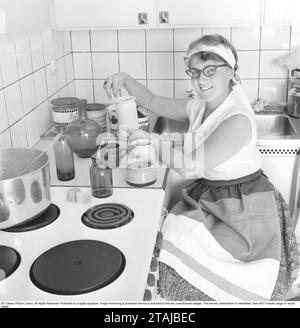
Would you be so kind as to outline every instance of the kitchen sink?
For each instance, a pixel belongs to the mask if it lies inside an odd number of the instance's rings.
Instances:
[[[163,134],[171,134],[169,135],[178,134],[183,134],[187,132],[188,131],[189,123],[186,119],[186,121],[178,121],[164,117],[160,116],[157,120],[154,127],[153,131],[154,133]]]
[[[258,114],[257,113],[256,118],[258,137],[272,137],[272,136],[276,137],[283,136],[291,136],[296,134],[296,131],[293,126],[288,116],[287,116],[280,114]]]
[[[288,116],[281,114],[257,114],[255,115],[257,126],[258,138],[264,137],[273,138],[283,137],[292,136],[296,134],[296,131]],[[182,135],[188,131],[189,121],[178,121],[164,117],[159,117],[157,120],[153,130],[154,133],[172,135]]]

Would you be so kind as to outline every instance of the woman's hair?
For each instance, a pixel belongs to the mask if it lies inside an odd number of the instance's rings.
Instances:
[[[188,52],[195,48],[199,43],[207,45],[222,45],[225,47],[229,48],[232,52],[234,56],[236,63],[234,67],[233,68],[235,73],[239,67],[238,66],[238,58],[237,53],[235,48],[226,38],[221,35],[217,34],[212,34],[210,35],[205,35],[200,38],[197,39],[190,43],[188,48]],[[199,52],[194,55],[198,55],[200,59],[204,61],[209,60],[213,60],[223,62],[225,63],[224,59],[218,55],[214,53],[210,52]]]

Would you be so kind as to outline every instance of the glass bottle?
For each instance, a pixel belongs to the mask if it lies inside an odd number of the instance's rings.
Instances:
[[[88,119],[86,111],[87,101],[86,99],[83,99],[78,102],[78,119],[68,124],[66,128],[66,131],[68,143],[73,152],[74,152],[80,157],[85,158],[89,157],[97,151],[98,147],[96,143],[97,137],[101,132],[101,128],[94,120]]]
[[[90,167],[90,178],[92,195],[97,198],[103,198],[108,197],[113,194],[113,190],[112,169],[104,166],[100,165],[100,168],[97,164],[95,155],[91,155],[92,163]]]
[[[53,147],[54,148],[54,152],[57,174],[57,178],[62,181],[66,181],[71,180],[75,177],[74,160],[74,156],[72,151],[69,146],[67,141],[67,137],[63,128],[62,133],[62,134],[59,138],[55,143]]]

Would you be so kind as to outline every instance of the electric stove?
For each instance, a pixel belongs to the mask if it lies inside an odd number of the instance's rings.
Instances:
[[[0,249],[1,255],[0,266],[0,301],[42,301],[65,302],[72,301],[76,302],[91,301],[99,302],[112,301],[142,301],[147,284],[147,280],[157,234],[161,221],[161,214],[164,201],[164,190],[157,189],[114,188],[113,194],[107,198],[93,198],[89,204],[67,202],[67,195],[68,187],[51,187],[51,206],[36,221],[28,222],[23,226],[14,227],[0,231]],[[83,192],[90,193],[90,188],[82,187]]]

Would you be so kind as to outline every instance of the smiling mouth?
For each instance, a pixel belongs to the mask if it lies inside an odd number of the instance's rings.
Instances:
[[[212,86],[210,87],[200,87],[200,90],[203,91],[207,91],[213,88]]]

